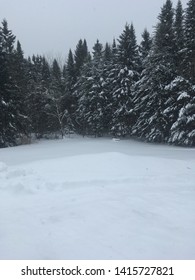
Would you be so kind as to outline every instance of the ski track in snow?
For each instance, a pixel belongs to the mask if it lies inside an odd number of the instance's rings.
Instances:
[[[58,141],[43,141],[37,144],[0,150],[0,259],[195,259],[195,253],[195,156],[195,149],[187,149],[138,143],[134,141],[112,141],[108,139],[87,139],[77,138]]]

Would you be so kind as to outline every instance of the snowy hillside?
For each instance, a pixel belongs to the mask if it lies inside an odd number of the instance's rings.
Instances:
[[[0,259],[195,259],[195,149],[189,149],[167,146],[146,144],[128,140],[114,141],[110,139],[94,139],[74,137],[61,140],[51,141],[43,141],[30,145],[0,149]]]

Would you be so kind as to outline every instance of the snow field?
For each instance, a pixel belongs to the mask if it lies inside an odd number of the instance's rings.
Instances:
[[[90,139],[74,138],[57,141],[44,141],[36,144],[0,150],[0,178],[0,259],[195,259],[195,254],[195,157],[195,150],[149,145],[132,141],[112,141],[108,139]]]

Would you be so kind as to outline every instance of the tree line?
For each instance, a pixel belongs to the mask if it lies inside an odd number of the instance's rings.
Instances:
[[[195,146],[195,0],[190,0],[185,11],[180,0],[174,9],[171,0],[167,0],[161,9],[156,26],[152,35],[145,29],[142,35],[142,42],[138,45],[133,23],[125,25],[124,29],[118,39],[103,46],[97,39],[91,52],[89,52],[86,40],[80,39],[74,52],[70,49],[67,60],[62,70],[56,58],[50,64],[44,56],[36,55],[25,58],[20,42],[16,41],[16,37],[8,27],[7,21],[3,20],[0,30],[0,147],[6,147],[21,144],[31,139],[32,135],[40,138],[45,136],[50,137],[58,134],[63,137],[66,133],[74,132],[84,135],[91,135],[96,137],[106,135],[111,135],[119,137],[132,136],[151,142],[166,143],[185,146]]]

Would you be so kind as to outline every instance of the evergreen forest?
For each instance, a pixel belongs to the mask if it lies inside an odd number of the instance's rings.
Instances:
[[[137,43],[136,34],[133,23],[125,25],[119,37],[104,45],[97,39],[90,53],[86,39],[80,39],[74,50],[69,51],[66,62],[61,68],[61,63],[56,59],[49,63],[43,55],[35,55],[25,58],[21,44],[9,28],[7,20],[3,20],[0,27],[0,148],[29,143],[33,137],[39,138],[48,137],[61,137],[72,132],[86,136],[99,137],[103,136],[122,137],[132,137],[150,142],[171,144],[190,147],[195,146],[195,0],[189,0],[186,9],[183,9],[181,1],[174,8],[171,0],[166,0],[157,18],[157,22],[152,35],[145,29],[142,34],[141,43]]]

